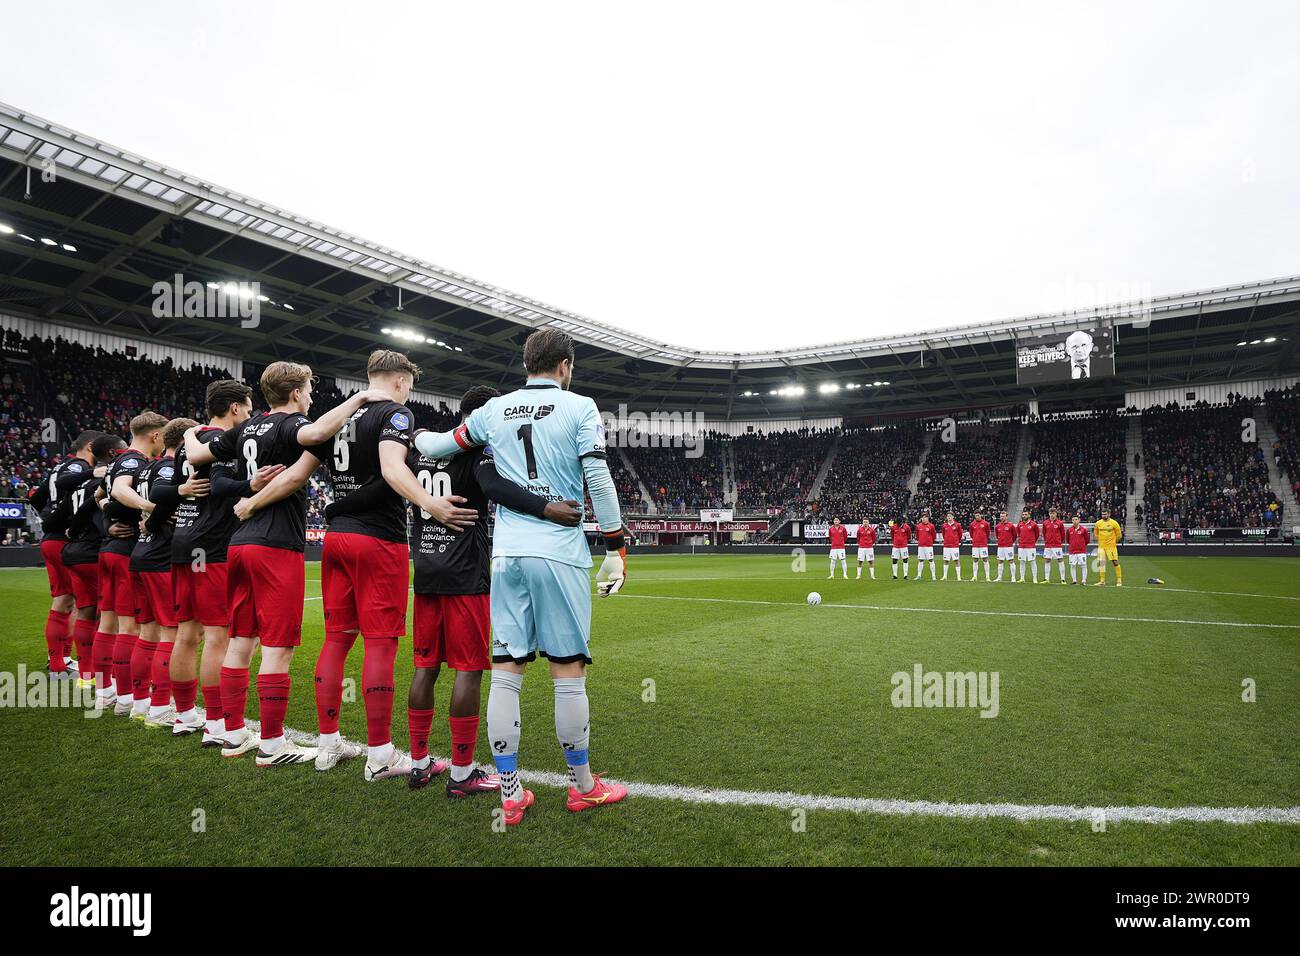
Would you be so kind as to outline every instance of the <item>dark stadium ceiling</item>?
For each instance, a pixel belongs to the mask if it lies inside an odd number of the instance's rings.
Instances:
[[[1088,310],[769,353],[691,351],[627,333],[455,274],[249,199],[0,104],[0,312],[240,357],[257,366],[282,358],[310,363],[319,374],[361,378],[366,354],[379,345],[402,348],[427,370],[421,388],[452,395],[477,382],[506,387],[520,380],[522,343],[533,328],[559,325],[578,340],[576,387],[608,409],[696,411],[713,418],[872,417],[1040,401],[1059,407],[1122,399],[1124,390],[1221,382],[1294,373],[1300,365],[1300,276],[1153,300],[1145,328],[1127,307],[1103,309],[1101,319],[1118,325],[1115,378],[1035,388],[1016,385],[1014,338],[1098,324],[1098,310]],[[265,299],[257,328],[242,328],[238,319],[155,317],[153,285],[179,274],[204,283],[258,282]],[[416,333],[423,341],[395,338],[395,330]]]

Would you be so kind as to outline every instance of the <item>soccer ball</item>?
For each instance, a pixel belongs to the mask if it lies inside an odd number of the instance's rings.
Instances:
[[[820,604],[822,599],[820,594],[814,591],[809,593],[806,599],[808,604],[812,606],[816,606]]]

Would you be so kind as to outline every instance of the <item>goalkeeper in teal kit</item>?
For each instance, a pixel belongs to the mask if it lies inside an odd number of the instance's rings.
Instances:
[[[589,707],[585,687],[585,666],[591,662],[589,647],[591,604],[589,570],[593,562],[581,527],[566,527],[499,506],[493,540],[491,593],[492,673],[487,710],[487,730],[500,782],[506,824],[519,824],[535,796],[520,784],[516,759],[520,736],[520,697],[525,665],[539,654],[548,660],[554,684],[556,732],[568,766],[568,809],[573,812],[619,802],[628,794],[624,786],[603,781],[589,770]],[[617,495],[606,461],[604,428],[593,400],[569,392],[575,354],[571,336],[552,328],[531,333],[523,350],[528,379],[522,388],[487,401],[452,432],[418,434],[415,447],[428,458],[445,458],[472,448],[489,445],[499,474],[547,500],[582,500],[584,479],[607,547],[597,579],[597,591],[603,597],[618,593],[625,580],[625,538]]]

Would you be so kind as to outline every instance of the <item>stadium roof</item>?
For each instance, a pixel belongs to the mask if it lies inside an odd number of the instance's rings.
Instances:
[[[365,353],[379,345],[402,347],[429,372],[422,387],[453,394],[479,381],[506,387],[520,378],[522,340],[536,327],[561,327],[578,341],[577,386],[605,407],[698,411],[715,418],[855,416],[1007,404],[1039,399],[1083,402],[1110,399],[1128,389],[1269,377],[1297,370],[1295,343],[1300,331],[1300,275],[1095,308],[777,351],[723,353],[676,346],[620,330],[440,267],[253,199],[0,103],[0,222],[13,232],[0,231],[0,311],[231,355],[257,365],[283,358],[307,362],[324,374],[358,377]],[[1099,324],[1119,325],[1116,378],[1033,389],[1015,384],[1014,338]],[[265,297],[258,326],[246,329],[232,319],[156,316],[153,285],[179,274],[205,283],[258,282]],[[700,316],[700,320],[730,322],[743,337],[743,316]]]

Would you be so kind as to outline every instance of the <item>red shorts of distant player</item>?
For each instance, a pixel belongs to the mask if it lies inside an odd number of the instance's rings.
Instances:
[[[129,567],[130,559],[128,555],[112,552],[101,552],[98,561],[100,594],[99,607],[101,611],[110,611],[120,616],[133,617],[136,612],[136,604],[132,579]]]
[[[203,570],[198,572],[191,563],[173,563],[171,572],[174,601],[178,622],[196,621],[205,627],[227,627],[230,621],[228,594],[228,568],[225,562],[202,564]]]
[[[75,603],[78,608],[94,607],[98,605],[100,597],[99,584],[99,570],[97,562],[68,566]]]
[[[174,628],[179,622],[177,616],[170,570],[166,571],[131,572],[137,605],[136,621],[142,624],[156,621],[161,627]]]
[[[489,637],[490,615],[490,594],[456,595],[416,594],[413,633],[415,667],[420,668],[436,667],[444,663],[458,671],[483,671],[491,668]]]
[[[41,542],[40,549],[49,581],[51,597],[57,597],[72,593],[72,584],[69,570],[62,560],[62,552],[67,543],[63,540],[49,540]]]
[[[228,550],[227,569],[230,637],[258,637],[263,645],[269,647],[295,647],[300,644],[305,591],[305,566],[303,553],[286,549],[249,544],[231,546]]]
[[[330,531],[325,535],[321,563],[322,602],[327,633],[360,631],[364,638],[400,637],[405,634],[409,583],[409,549],[405,543],[385,541],[368,535]]]

